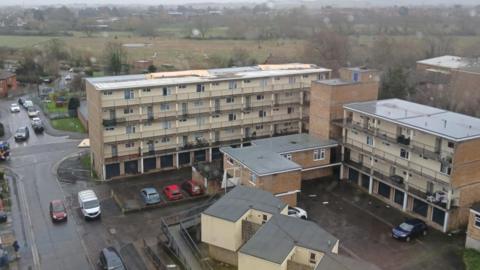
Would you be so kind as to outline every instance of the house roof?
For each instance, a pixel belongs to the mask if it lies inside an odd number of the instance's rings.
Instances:
[[[381,270],[378,267],[370,263],[360,260],[351,258],[341,255],[337,255],[325,254],[315,269],[316,270]]]
[[[235,222],[241,218],[248,210],[253,209],[271,214],[280,213],[287,205],[269,192],[258,189],[241,186],[237,186],[229,192],[214,204],[204,211],[204,214],[233,222]]]
[[[9,78],[16,75],[16,74],[11,72],[5,71],[0,71],[0,80],[8,79]]]
[[[315,149],[329,147],[333,147],[338,145],[336,141],[332,140],[328,140],[320,139],[305,133],[300,134],[295,134],[262,139],[252,141],[252,144],[258,146],[263,146],[269,148],[270,150],[279,154],[289,153],[307,150],[311,149]]]
[[[325,80],[320,80],[316,81],[317,83],[324,84],[332,86],[347,85],[354,84],[356,83],[352,81],[348,81],[340,79],[329,79]]]
[[[129,88],[154,87],[182,84],[205,83],[215,81],[234,80],[258,78],[292,75],[296,75],[312,73],[327,72],[331,71],[330,69],[322,68],[312,64],[290,63],[292,64],[264,65],[216,69],[196,70],[190,70],[166,72],[161,72],[142,75],[126,75],[105,77],[87,78],[86,80],[98,90],[109,90]]]
[[[467,66],[468,64],[467,58],[459,57],[460,56],[443,55],[445,56],[436,57],[417,61],[418,64],[422,64],[439,67],[444,68],[456,69]]]
[[[332,253],[332,249],[339,240],[313,222],[291,217],[284,215],[278,214],[271,217],[269,221],[262,226],[242,247],[239,252],[279,264],[283,263],[295,246],[303,247],[309,249],[325,253]]]
[[[345,104],[344,108],[389,121],[400,125],[418,130],[454,141],[461,141],[478,138],[480,137],[480,119],[473,117],[441,109],[398,99],[388,99],[382,100]]]
[[[248,147],[241,148],[223,147],[219,150],[226,154],[252,171],[259,176],[269,175],[278,173],[301,170],[301,166],[292,161],[287,159],[276,153],[271,151],[270,147],[252,145]]]

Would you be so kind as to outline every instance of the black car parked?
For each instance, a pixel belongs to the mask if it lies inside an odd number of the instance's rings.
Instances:
[[[103,249],[100,253],[99,260],[99,266],[103,269],[105,269],[126,270],[127,269],[117,250],[113,247],[108,247]]]
[[[422,235],[426,235],[427,233],[428,228],[426,224],[422,220],[418,219],[408,219],[402,223],[398,226],[392,229],[392,237],[397,239],[404,240],[408,242],[415,237]]]
[[[25,127],[18,128],[15,133],[14,137],[15,141],[24,141],[28,140],[29,136],[29,131],[28,127],[25,126]]]

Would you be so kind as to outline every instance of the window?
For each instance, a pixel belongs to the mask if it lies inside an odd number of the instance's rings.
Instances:
[[[259,113],[259,117],[265,117],[266,115],[266,111],[260,110]]]
[[[316,254],[314,253],[310,253],[310,257],[309,262],[315,264],[316,262]]]
[[[294,112],[294,108],[292,107],[288,107],[287,109],[287,113],[290,114],[292,114]]]
[[[116,128],[112,127],[106,127],[105,130],[108,131],[112,131]]]
[[[475,217],[475,226],[479,228],[480,228],[480,215],[476,214]]]
[[[170,137],[162,137],[161,140],[162,143],[166,143],[170,141]]]
[[[228,116],[228,120],[231,121],[235,121],[236,119],[236,114],[230,113]]]
[[[129,114],[133,113],[133,109],[131,108],[125,108],[124,110],[124,114]]]
[[[406,150],[402,148],[400,150],[400,157],[405,159],[409,159],[409,152]]]
[[[292,92],[286,92],[285,95],[287,97],[291,97],[295,94]]]
[[[237,87],[237,82],[235,81],[229,81],[229,89],[236,89]]]
[[[324,160],[325,158],[325,149],[316,149],[313,154],[313,158],[315,161],[320,160]]]
[[[274,77],[274,80],[278,81],[279,79],[280,81],[281,77]]]
[[[234,98],[232,97],[227,97],[226,99],[226,103],[234,103]]]
[[[212,118],[218,118],[221,116],[218,114],[214,114],[216,115],[212,115]]]
[[[105,91],[104,90],[103,95],[111,95],[114,93],[111,91]]]
[[[169,121],[164,121],[163,123],[163,127],[164,129],[168,129],[171,128],[171,122]]]
[[[146,122],[142,125],[145,127],[147,127],[152,126],[152,122],[150,121]]]
[[[447,143],[448,148],[454,148],[454,142],[448,142],[448,145]]]
[[[226,160],[229,164],[233,165],[234,163],[233,159],[229,157],[227,157]]]
[[[286,154],[284,155],[283,155],[286,159],[291,160],[292,159],[292,155],[290,154]]]
[[[129,148],[134,147],[134,142],[129,142],[125,144],[125,148]]]
[[[289,84],[294,84],[296,81],[296,77],[292,76],[291,76],[287,79],[289,79]]]
[[[251,182],[256,183],[257,178],[256,174],[252,173],[251,172],[251,177],[250,178]]]
[[[247,79],[243,81],[243,82],[247,84],[251,82],[251,80]]]
[[[203,101],[197,100],[198,101],[194,101],[194,106],[199,107],[203,106]]]
[[[441,163],[440,172],[448,175],[451,175],[451,170],[452,170],[450,166],[443,163]]]
[[[196,88],[196,92],[197,92],[201,93],[199,92],[204,92],[205,90],[205,86],[202,84],[197,84]]]
[[[368,136],[367,135],[366,140],[367,145],[373,146],[374,145],[373,138],[374,137]]]
[[[219,86],[219,82],[213,82],[212,85],[215,86]]]
[[[264,100],[264,95],[258,95],[256,96],[257,100]]]
[[[185,85],[179,85],[178,88],[181,89],[186,89],[187,86]]]
[[[135,98],[134,97],[134,91],[130,89],[126,89],[128,90],[124,90],[124,97],[126,100],[131,99]]]
[[[162,90],[162,94],[163,96],[167,96],[171,95],[171,89],[166,87],[165,86]]]
[[[162,103],[161,105],[160,103],[160,110],[162,111],[166,111],[170,110],[170,104],[166,103]]]
[[[268,84],[268,79],[262,79],[260,82],[260,86],[262,87],[266,87]]]
[[[149,88],[145,88],[141,90],[144,92],[151,92],[151,89]]]
[[[197,125],[200,125],[198,126],[205,124],[206,120],[205,117],[196,117],[196,121]]]
[[[256,128],[256,130],[260,130],[263,129],[263,125],[257,125]]]
[[[188,120],[186,118],[182,118],[182,119],[177,120],[180,122],[185,122]]]
[[[307,74],[302,75],[303,78],[308,78],[310,76]]]
[[[126,133],[129,134],[135,133],[135,126],[126,126]]]
[[[263,214],[262,217],[262,224],[266,223],[268,219],[268,216],[265,214]]]

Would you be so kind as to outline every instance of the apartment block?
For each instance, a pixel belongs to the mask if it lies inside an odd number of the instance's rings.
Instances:
[[[466,248],[471,248],[480,251],[480,203],[476,202],[478,203],[473,204],[469,212],[469,216],[467,229],[466,244],[465,243]]]
[[[298,193],[301,192],[301,181],[314,179],[332,175],[332,168],[341,164],[340,157],[333,156],[331,150],[338,146],[337,141],[319,139],[308,134],[294,134],[288,135],[256,140],[252,141],[250,146],[239,148],[227,147],[223,147],[219,150],[224,154],[224,168],[226,175],[225,180],[233,183],[256,188],[268,191],[289,205],[296,206]]]
[[[334,122],[343,128],[342,151],[343,167],[340,177],[345,178],[393,206],[424,220],[432,226],[444,232],[466,224],[468,219],[468,209],[480,196],[480,172],[477,168],[480,164],[480,119],[444,110],[397,99],[362,102],[344,105],[343,122]]]
[[[354,260],[338,254],[339,240],[312,222],[288,216],[288,206],[270,193],[256,188],[237,186],[201,214],[201,233],[202,241],[209,246],[209,254],[213,259],[237,266],[238,270],[260,269],[265,270],[324,270],[335,269],[355,270],[379,269],[369,264],[358,260]]]
[[[219,146],[247,143],[253,139],[297,133],[308,129],[308,113],[311,81],[330,78],[330,70],[307,64],[285,64],[283,65],[262,65],[249,67],[152,73],[144,75],[133,75],[91,78],[86,79],[86,84],[92,164],[98,176],[103,180],[161,170],[191,166],[194,162],[209,161],[221,158]]]

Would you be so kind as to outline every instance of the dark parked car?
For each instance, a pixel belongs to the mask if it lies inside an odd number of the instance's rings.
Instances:
[[[426,235],[428,229],[426,223],[419,219],[408,219],[402,223],[398,226],[392,229],[392,237],[408,242],[415,237],[422,235]]]
[[[52,219],[52,221],[66,221],[67,219],[67,214],[65,206],[62,200],[54,200],[50,202],[49,210],[50,208],[50,215]]]
[[[200,185],[196,183],[192,180],[189,180],[182,183],[182,189],[183,189],[192,196],[195,196],[203,194],[203,190]]]
[[[29,136],[29,131],[28,127],[25,126],[17,129],[14,136],[16,142],[17,141],[24,141],[28,140]]]
[[[1,211],[0,212],[0,223],[4,223],[7,222],[7,214],[5,212]]]
[[[115,270],[125,270],[127,269],[117,250],[113,247],[108,247],[103,249],[100,253],[99,260],[99,264],[102,270],[103,269],[110,270],[110,269]]]

